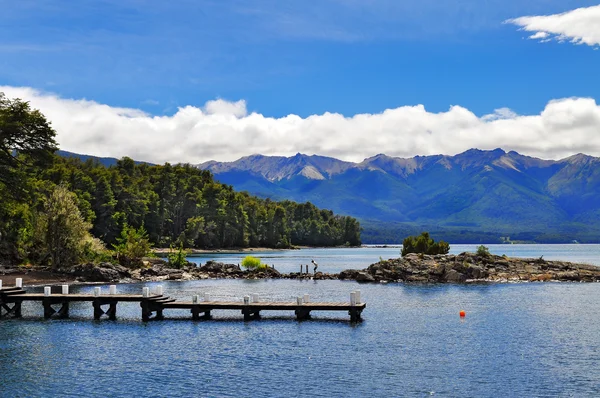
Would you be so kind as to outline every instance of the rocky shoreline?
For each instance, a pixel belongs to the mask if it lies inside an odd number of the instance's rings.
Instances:
[[[491,255],[479,256],[473,253],[462,253],[458,255],[438,255],[434,256],[413,254],[398,259],[382,260],[362,270],[345,270],[337,274],[317,272],[316,275],[303,273],[294,273],[284,274],[273,268],[251,271],[243,270],[237,265],[210,261],[199,267],[193,263],[189,263],[180,269],[171,268],[167,262],[161,259],[149,258],[144,260],[145,268],[132,269],[109,263],[78,265],[68,272],[54,272],[44,269],[28,269],[0,267],[0,279],[4,280],[5,286],[10,284],[18,277],[25,278],[28,284],[57,283],[63,282],[76,283],[102,283],[113,282],[127,283],[171,280],[176,281],[218,279],[302,279],[325,280],[352,280],[363,283],[390,283],[394,282],[415,283],[462,283],[485,282],[545,282],[552,281],[595,282],[600,281],[600,267],[560,261],[547,261],[542,258],[536,259],[525,259]]]
[[[349,279],[359,278],[366,282],[394,282],[439,283],[502,282],[541,282],[554,281],[595,282],[600,281],[600,267],[584,264],[573,263],[562,261],[551,261],[545,260],[541,257],[537,259],[515,258],[493,255],[480,256],[473,253],[462,253],[458,255],[437,255],[433,256],[414,254],[409,254],[402,258],[386,260],[370,265],[362,274],[348,274]]]

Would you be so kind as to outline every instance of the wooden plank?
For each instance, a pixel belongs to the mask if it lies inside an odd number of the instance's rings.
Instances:
[[[95,296],[92,294],[70,294],[66,295],[60,294],[53,294],[50,296],[46,296],[42,293],[29,293],[25,294],[20,294],[5,296],[7,300],[38,301],[46,299],[53,301],[67,301],[71,302],[76,301],[91,302],[97,299],[130,302],[139,302],[147,300],[159,299],[163,296],[156,295],[146,298],[141,295],[125,295],[121,294],[117,295],[107,295]]]
[[[16,287],[4,287],[0,289],[0,293],[10,292],[13,291],[18,290],[22,290],[22,288]]]
[[[346,311],[352,309],[357,309],[361,310],[365,308],[367,304],[363,303],[352,307],[349,303],[310,303],[299,305],[297,303],[285,302],[253,303],[246,305],[241,302],[203,302],[199,303],[187,302],[169,302],[162,305],[164,309],[191,309],[196,308],[200,309],[217,310],[221,309],[226,310],[239,310],[249,308],[252,310],[293,310],[300,308],[311,311]]]

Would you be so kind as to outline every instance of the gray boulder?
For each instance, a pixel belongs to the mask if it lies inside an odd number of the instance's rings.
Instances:
[[[130,278],[131,275],[128,269],[120,265],[108,263],[101,263],[97,265],[89,263],[87,264],[81,264],[76,266],[71,270],[71,274],[87,282],[114,282],[124,278]]]
[[[370,274],[366,272],[362,271],[356,275],[356,281],[359,282],[375,282],[375,278]]]

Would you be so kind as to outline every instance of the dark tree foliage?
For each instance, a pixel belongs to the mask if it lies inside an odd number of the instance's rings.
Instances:
[[[110,246],[120,234],[125,224],[137,228],[144,226],[152,244],[158,247],[181,246],[188,248],[264,247],[287,248],[296,245],[325,246],[360,245],[360,224],[352,217],[334,215],[332,211],[319,209],[310,203],[300,204],[289,201],[277,202],[252,196],[244,192],[235,192],[232,187],[215,181],[210,172],[187,165],[174,165],[155,166],[144,164],[135,164],[130,158],[122,158],[116,166],[106,167],[90,160],[83,162],[77,159],[56,157],[53,167],[45,171],[43,177],[57,184],[66,184],[78,197],[80,209],[86,220],[92,223],[92,233]]]
[[[58,148],[54,139],[55,133],[43,115],[37,110],[32,110],[28,103],[18,99],[10,100],[0,91],[0,184],[4,185],[6,192],[15,195],[22,194],[25,187],[24,182],[27,172],[31,171],[33,167],[42,165],[50,160],[53,152]]]
[[[404,239],[401,255],[404,256],[410,253],[419,253],[431,255],[442,254],[448,254],[450,247],[448,243],[443,241],[436,242],[432,239],[430,237],[428,232],[424,232],[419,236],[410,236]]]
[[[11,100],[6,98],[4,94],[0,91],[0,258],[21,259],[26,256],[32,243],[33,235],[32,212],[36,206],[43,207],[42,203],[34,192],[44,189],[43,184],[32,180],[33,176],[52,159],[52,153],[56,150],[55,133],[39,110],[32,110],[27,102],[17,99]]]

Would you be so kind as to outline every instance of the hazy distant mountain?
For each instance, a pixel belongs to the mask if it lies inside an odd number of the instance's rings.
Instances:
[[[76,158],[81,160],[85,162],[90,159],[91,159],[105,166],[112,166],[117,164],[118,159],[109,157],[98,157],[96,156],[79,154],[61,150],[58,150],[56,153],[57,155],[68,158]],[[146,162],[135,161],[136,164],[140,164],[144,163],[151,164]]]
[[[221,163],[212,161],[197,166],[213,172],[218,180],[260,196],[298,201],[310,201],[318,206],[360,218],[370,228],[392,223],[417,230],[424,227],[458,232],[473,231],[489,232],[497,236],[544,236],[546,241],[600,240],[600,159],[581,154],[557,161],[539,159],[501,150],[485,151],[472,149],[455,156],[419,156],[407,159],[378,155],[358,163],[345,162],[332,158],[298,154],[292,157],[247,156],[234,162]]]

